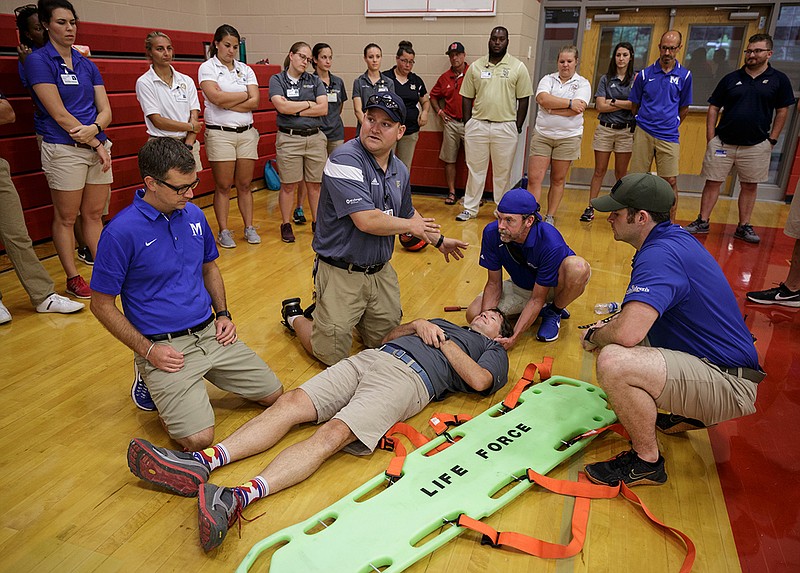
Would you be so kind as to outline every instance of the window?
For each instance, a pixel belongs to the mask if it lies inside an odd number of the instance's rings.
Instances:
[[[613,56],[612,51],[619,42],[628,42],[634,47],[634,68],[637,72],[648,66],[652,62],[648,62],[648,54],[651,42],[652,32],[652,26],[627,25],[629,26],[606,26],[602,28],[600,35],[600,43],[598,51],[596,68],[594,76],[594,88],[596,92],[601,76],[607,73],[610,60]]]
[[[777,23],[774,36],[774,50],[770,63],[783,72],[794,82],[793,86],[796,91],[800,90],[800,86],[797,82],[800,77],[800,5],[782,5]]]
[[[739,67],[745,45],[744,44],[745,26],[713,25],[689,25],[689,36],[684,49],[682,64],[691,70],[693,83],[693,105],[708,105],[708,99],[721,78],[728,73]]]
[[[569,8],[565,9],[546,9],[544,39],[542,46],[542,52],[539,58],[541,69],[541,76],[556,71],[558,54],[561,47],[572,44],[577,45],[578,27],[580,12],[580,8]],[[534,80],[534,89],[539,81]]]

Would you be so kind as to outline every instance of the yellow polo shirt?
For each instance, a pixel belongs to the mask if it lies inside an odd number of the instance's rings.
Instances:
[[[489,55],[480,58],[467,69],[460,93],[464,97],[473,99],[472,117],[481,120],[496,122],[508,122],[516,120],[517,99],[533,96],[532,82],[527,69],[521,61],[507,53],[497,65],[489,63]]]

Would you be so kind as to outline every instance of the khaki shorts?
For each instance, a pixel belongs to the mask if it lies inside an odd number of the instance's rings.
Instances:
[[[353,337],[353,327],[357,328],[365,345],[371,348],[380,346],[385,335],[400,324],[402,315],[398,278],[389,262],[380,271],[372,274],[350,272],[318,261],[315,276],[316,306],[314,314],[311,342],[314,355],[326,365],[335,364],[350,354]]]
[[[740,181],[746,183],[758,183],[767,181],[769,174],[769,169],[772,145],[766,140],[759,144],[751,146],[724,145],[717,135],[712,140],[708,142],[703,162],[701,175],[704,179],[717,182],[721,182],[726,179],[735,165]]]
[[[415,150],[419,137],[419,132],[412,134],[403,136],[397,143],[395,149],[395,154],[408,168],[410,172]]]
[[[344,143],[344,142],[343,138],[342,140],[328,140],[327,143],[327,155],[330,156],[330,155],[333,151]]]
[[[687,353],[658,348],[666,361],[667,379],[665,388],[655,401],[659,408],[681,415],[697,419],[709,425],[754,413],[758,384],[746,379],[737,377],[720,370],[715,366]]]
[[[103,173],[101,162],[96,152],[91,149],[86,149],[63,144],[41,142],[41,163],[50,189],[62,191],[72,191],[83,190],[86,185],[110,185],[113,181],[112,168]],[[104,144],[110,154],[112,143],[108,139]]]
[[[322,173],[327,157],[327,139],[323,132],[319,131],[318,133],[307,137],[278,132],[276,138],[276,155],[280,177],[282,183],[295,183],[302,180],[312,183],[321,183]]]
[[[531,298],[532,290],[528,290],[518,286],[509,279],[503,281],[501,297],[497,307],[507,316],[518,316],[522,311]],[[547,302],[552,302],[554,295],[554,289],[550,287],[547,298]]]
[[[198,141],[194,141],[191,152],[196,165],[195,171],[200,173],[203,169],[202,164],[200,156],[200,145]],[[182,142],[183,142],[183,138],[175,138]],[[150,140],[158,138],[151,136]]]
[[[594,134],[592,146],[593,150],[601,152],[628,153],[632,153],[634,135],[629,128],[623,129],[614,129],[598,124]]]
[[[655,155],[657,174],[661,177],[677,177],[679,173],[679,161],[680,151],[679,144],[657,139],[638,127],[634,134],[632,156],[628,173],[643,173],[650,172],[653,159]]]
[[[462,121],[452,120],[444,124],[442,135],[443,138],[439,158],[443,162],[452,164],[457,162],[458,153],[461,145],[464,140],[465,127]]]
[[[790,209],[784,229],[784,233],[791,238],[800,239],[800,202],[797,198],[800,193],[800,183],[799,181],[791,203]]]
[[[258,148],[259,134],[255,128],[239,133],[216,130],[206,128],[204,132],[206,153],[208,160],[212,162],[220,162],[235,161],[239,159],[258,159]]]
[[[323,423],[333,418],[342,420],[358,439],[343,449],[349,453],[356,455],[366,455],[372,453],[380,439],[396,422],[408,419],[418,413],[430,402],[431,398],[420,376],[403,362],[388,353],[375,349],[368,349],[337,363],[300,386],[301,390],[308,395],[317,411],[317,423]]]
[[[203,378],[207,379],[218,388],[255,401],[264,398],[281,389],[281,383],[266,363],[241,341],[223,347],[215,338],[216,329],[213,321],[207,328],[195,335],[188,335],[157,343],[166,344],[184,354],[185,363],[182,369],[175,373],[168,373],[158,369],[139,355],[135,355],[135,362],[151,394],[170,436],[174,439],[185,438],[214,425],[215,419]]]
[[[580,158],[581,146],[581,135],[565,138],[550,138],[545,136],[534,130],[530,146],[530,156],[540,156],[549,157],[554,160],[574,161]]]

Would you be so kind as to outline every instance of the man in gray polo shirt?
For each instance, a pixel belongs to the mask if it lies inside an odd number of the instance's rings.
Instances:
[[[409,233],[434,245],[446,258],[462,259],[467,243],[443,236],[433,218],[423,218],[412,204],[408,169],[391,150],[404,133],[405,106],[401,98],[392,92],[371,95],[366,102],[365,117],[358,138],[347,142],[332,153],[325,166],[318,209],[318,224],[312,245],[317,255],[314,269],[316,301],[312,321],[309,310],[304,317],[299,298],[285,299],[282,304],[283,323],[296,334],[306,350],[327,365],[332,365],[350,354],[354,327],[358,330],[365,345],[370,348],[378,347],[385,335],[399,324],[402,315],[398,279],[390,263],[396,234]]]
[[[157,447],[142,439],[132,439],[128,451],[128,466],[135,476],[184,496],[198,496],[200,539],[204,550],[209,551],[221,544],[228,530],[246,506],[256,500],[296,484],[311,476],[326,460],[340,450],[357,455],[371,454],[383,436],[395,423],[417,414],[432,400],[440,400],[450,393],[461,392],[491,395],[507,383],[508,359],[505,349],[494,339],[511,334],[511,327],[499,310],[482,311],[465,329],[442,319],[420,319],[398,326],[389,333],[381,349],[367,349],[334,365],[278,399],[276,404],[244,425],[221,443],[201,452],[180,452]],[[296,425],[309,422],[322,424],[312,436],[281,451],[257,477],[233,488],[207,483],[210,472],[221,466],[265,451],[272,447]]]

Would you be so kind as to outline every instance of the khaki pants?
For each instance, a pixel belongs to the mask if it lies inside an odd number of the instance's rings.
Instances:
[[[518,135],[515,122],[499,122],[495,123],[472,118],[465,124],[465,157],[469,173],[464,198],[464,209],[477,216],[480,200],[483,193],[490,158],[492,163],[493,177],[493,195],[495,203],[498,203],[508,189],[510,174],[516,150]]]
[[[3,244],[19,279],[28,294],[32,304],[35,308],[54,292],[54,284],[51,278],[40,262],[34,250],[27,230],[19,197],[11,179],[9,165],[4,159],[0,158],[0,240]]]

